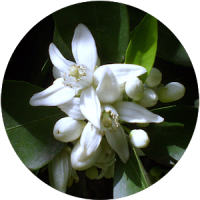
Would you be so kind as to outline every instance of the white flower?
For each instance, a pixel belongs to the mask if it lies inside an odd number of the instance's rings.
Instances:
[[[73,182],[74,178],[77,183],[79,179],[79,178],[76,173],[76,171],[72,168],[70,159],[71,149],[67,146],[48,164],[48,168],[50,185],[56,189],[64,193],[66,192],[68,184],[69,186]]]
[[[85,155],[90,155],[96,151],[100,145],[103,136],[105,135],[106,139],[109,144],[119,156],[124,163],[126,163],[129,157],[129,153],[127,137],[123,129],[118,120],[131,123],[160,123],[165,119],[153,113],[141,106],[135,103],[131,102],[127,102],[121,101],[123,102],[117,102],[113,105],[105,104],[102,105],[101,125],[100,129],[96,128],[89,121],[83,131],[80,140],[80,145],[84,151]]]
[[[49,46],[49,52],[51,60],[54,66],[53,71],[54,77],[58,79],[54,81],[53,85],[41,92],[34,94],[29,103],[33,106],[58,106],[71,117],[78,120],[85,118],[98,128],[100,128],[101,107],[100,102],[105,103],[113,103],[120,97],[120,84],[123,84],[133,76],[139,76],[146,73],[146,69],[140,66],[128,64],[113,64],[102,66],[95,71],[95,67],[98,62],[98,58],[96,46],[93,36],[86,26],[79,24],[75,30],[72,42],[72,52],[76,63],[65,59],[53,43]],[[78,100],[73,98],[80,93],[80,99]],[[81,112],[77,111],[80,103]],[[109,96],[104,95],[109,91]]]
[[[73,141],[79,138],[74,147],[71,154],[71,163],[73,168],[77,170],[84,170],[93,166],[98,160],[102,151],[102,138],[106,138],[107,141],[112,148],[119,156],[124,163],[128,160],[130,153],[129,153],[127,137],[123,129],[118,120],[133,123],[151,123],[149,122],[159,123],[163,121],[162,117],[152,113],[143,107],[135,103],[129,102],[119,101],[120,97],[126,88],[130,88],[134,78],[146,73],[146,69],[140,66],[129,64],[110,64],[101,66],[96,68],[97,60],[98,56],[94,39],[88,28],[80,23],[75,30],[74,36],[72,42],[72,50],[76,63],[65,59],[55,45],[51,44],[49,48],[49,52],[51,60],[54,66],[53,70],[53,74],[56,79],[53,85],[43,91],[36,94],[30,99],[30,104],[34,106],[57,106],[69,116],[58,121],[54,128],[54,136],[59,140],[65,142]],[[83,129],[83,123],[76,120],[83,120],[88,119],[88,122]],[[113,163],[113,156],[111,160],[109,161]],[[109,167],[114,168],[109,165]]]
[[[122,101],[116,102],[111,104],[105,102],[111,102],[115,101],[112,99],[113,93],[111,92],[119,89],[119,85],[117,79],[112,70],[112,66],[104,66],[99,68],[94,72],[98,71],[103,78],[99,82],[97,89],[96,88],[99,99],[101,99],[101,110],[100,129],[93,125],[90,121],[84,128],[80,138],[80,142],[79,147],[74,150],[74,158],[71,160],[76,160],[77,155],[82,155],[86,160],[88,156],[91,160],[91,156],[96,152],[100,145],[104,135],[109,144],[119,156],[124,163],[126,163],[129,157],[130,153],[129,153],[127,137],[122,127],[119,122],[119,120],[126,122],[133,123],[159,123],[163,121],[163,118],[153,113],[141,106],[135,103]],[[75,169],[77,169],[76,165],[84,169],[88,164],[81,163],[80,158],[78,163],[73,162]],[[108,87],[113,89],[105,90],[100,90],[105,81],[108,85]],[[123,84],[129,77],[129,73],[126,80],[123,75],[123,80],[119,83]],[[92,159],[92,160],[96,160],[94,155]],[[87,111],[92,115],[90,110]]]

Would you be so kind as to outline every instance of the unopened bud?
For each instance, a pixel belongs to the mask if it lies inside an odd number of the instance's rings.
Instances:
[[[68,142],[73,141],[80,137],[81,134],[83,130],[84,126],[87,123],[83,122],[85,121],[75,120],[70,117],[64,117],[66,118],[61,118],[61,119],[57,121],[54,127],[53,134],[56,139],[62,142]]]
[[[146,88],[145,87],[144,92],[142,97],[137,103],[144,107],[151,107],[157,104],[158,98],[157,94],[151,89],[150,88]]]
[[[150,173],[152,176],[156,177],[160,177],[162,175],[163,171],[159,166],[154,166],[156,167],[151,168]]]
[[[65,193],[67,189],[67,187],[68,181],[69,181],[72,174],[72,170],[73,170],[71,166],[70,157],[71,149],[67,146],[56,156],[55,156],[53,160],[48,164],[48,168],[50,185],[54,188],[60,191]]]
[[[135,77],[131,78],[133,79],[127,81],[125,85],[125,90],[127,95],[131,98],[136,101],[140,100],[141,96],[142,97],[144,89],[144,86],[142,82],[139,78]]]
[[[185,88],[181,83],[177,82],[172,82],[168,84],[159,90],[158,95],[159,100],[164,103],[167,103],[175,101],[180,99],[184,96],[185,92]]]
[[[85,173],[88,178],[93,180],[96,179],[97,175],[98,177],[98,171],[96,167],[94,166],[88,169],[86,169]]]
[[[149,87],[154,87],[158,86],[161,82],[162,78],[162,73],[156,68],[152,68],[151,72],[150,73],[145,82]]]
[[[132,143],[134,147],[139,148],[143,148],[147,147],[150,141],[148,135],[144,130],[140,129],[135,129],[131,131],[129,135],[131,143]]]

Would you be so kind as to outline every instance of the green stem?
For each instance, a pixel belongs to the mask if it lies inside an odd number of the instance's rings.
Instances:
[[[127,127],[122,125],[124,130],[125,130],[129,135],[132,130],[128,128]]]

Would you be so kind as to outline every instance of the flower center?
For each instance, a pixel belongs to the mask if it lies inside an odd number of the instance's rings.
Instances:
[[[109,113],[104,111],[103,114],[102,118],[102,122],[105,128],[106,127],[107,128],[111,126],[112,125],[112,121],[111,117]]]
[[[76,65],[72,65],[70,69],[69,70],[69,76],[72,76],[76,78],[77,80],[79,77],[79,71],[77,66]]]
[[[75,81],[79,81],[81,77],[86,76],[85,67],[82,66],[72,65],[70,69],[69,70],[69,74],[67,75],[74,77],[75,79]]]

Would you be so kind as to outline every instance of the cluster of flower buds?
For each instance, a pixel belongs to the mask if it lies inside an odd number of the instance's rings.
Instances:
[[[155,68],[152,68],[152,69],[144,84],[142,82],[140,79],[133,79],[132,85],[127,85],[126,83],[125,89],[126,93],[133,101],[142,106],[147,108],[155,106],[157,103],[159,101],[163,103],[168,103],[179,100],[180,99],[184,96],[185,92],[185,88],[181,83],[177,82],[171,82],[166,85],[161,84],[162,78],[162,74],[159,69]]]
[[[157,101],[166,102],[174,101],[179,99],[184,95],[185,89],[180,83],[171,83],[165,86],[161,86],[162,74],[158,69],[153,68],[144,84],[139,77],[147,72],[145,68],[141,66],[130,64],[110,64],[100,66],[100,61],[97,54],[96,44],[92,35],[88,28],[80,23],[75,30],[74,36],[72,42],[72,50],[76,63],[65,59],[54,44],[50,44],[49,51],[50,57],[53,64],[53,73],[55,80],[53,84],[48,88],[38,93],[34,94],[30,101],[31,106],[57,106],[69,116],[67,116],[57,121],[54,127],[53,134],[56,139],[69,145],[58,154],[49,165],[50,183],[53,187],[65,193],[67,186],[72,184],[73,180],[78,181],[76,170],[85,171],[87,177],[93,179],[99,179],[103,177],[110,178],[114,177],[114,171],[115,155],[117,154],[123,163],[126,163],[129,158],[130,154],[128,145],[129,141],[137,148],[145,148],[149,143],[149,139],[147,133],[141,129],[131,131],[129,138],[122,127],[122,123],[135,123],[142,128],[150,123],[160,123],[164,120],[162,117],[151,112],[147,108],[156,105]]]
[[[159,69],[155,68],[152,68],[152,69],[144,84],[139,78],[133,78],[133,81],[131,85],[125,85],[125,91],[128,96],[132,99],[132,101],[146,108],[152,107],[156,105],[159,100],[163,103],[168,103],[179,100],[180,99],[184,96],[185,92],[185,88],[181,83],[177,82],[171,82],[164,86],[161,82],[162,80],[162,74]],[[143,148],[147,147],[150,141],[148,135],[144,130],[140,129],[134,129],[129,133],[130,140],[133,146],[137,148]],[[146,123],[142,124],[136,124],[140,127],[145,127],[149,125],[149,123]],[[196,100],[195,103],[196,107],[198,104],[198,100]]]

